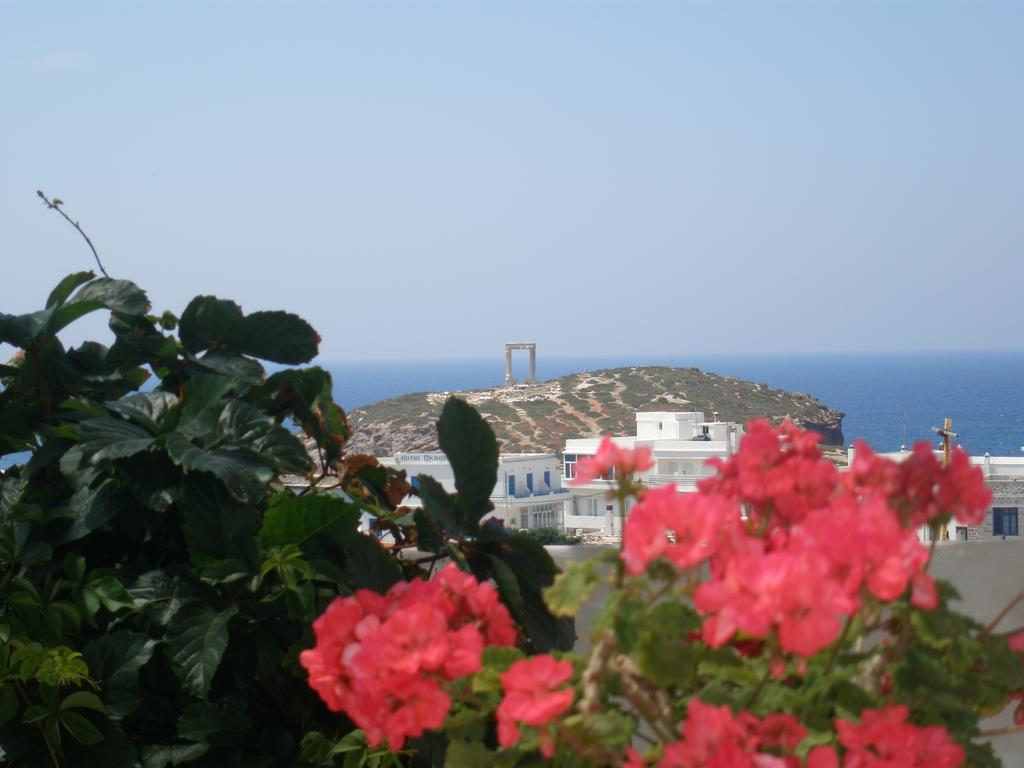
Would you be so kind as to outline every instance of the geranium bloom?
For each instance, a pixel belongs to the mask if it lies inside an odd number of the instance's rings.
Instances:
[[[706,704],[695,697],[689,701],[683,739],[666,746],[663,757],[658,763],[658,768],[787,768],[800,765],[798,758],[775,755],[772,751],[791,752],[808,733],[793,716],[782,714],[771,715],[763,720],[745,712],[735,717],[727,706],[718,707]]]
[[[612,477],[613,472],[616,477],[627,477],[636,472],[641,472],[655,466],[650,447],[642,446],[635,449],[620,448],[610,437],[604,436],[596,453],[591,457],[583,458],[576,462],[574,476],[570,484],[576,485],[587,484],[596,479]]]
[[[740,521],[738,510],[734,505],[720,498],[701,494],[679,494],[674,483],[648,491],[630,513],[624,532],[622,558],[629,573],[641,574],[653,560],[663,556],[680,568],[692,567],[714,554],[716,542],[739,535]]]
[[[906,706],[890,706],[884,709],[862,711],[860,724],[842,720],[835,721],[839,740],[847,749],[843,762],[843,768],[874,768],[878,766],[899,766],[907,768],[955,768],[961,765],[965,756],[963,748],[953,741],[941,726],[916,727],[906,722],[909,711]]]
[[[923,441],[916,443],[910,455],[900,463],[877,456],[864,441],[857,441],[854,461],[846,479],[848,486],[861,495],[883,495],[899,514],[905,527],[914,528],[928,523],[935,519],[951,516],[968,525],[976,526],[980,524],[991,501],[991,491],[985,486],[983,470],[971,465],[968,455],[959,446],[952,450],[949,467],[944,468],[930,445]]]
[[[699,486],[702,492],[723,496],[749,508],[752,521],[758,526],[767,515],[771,525],[781,524],[788,525],[799,521],[811,511],[826,506],[837,487],[838,473],[834,465],[823,459],[818,444],[820,436],[813,432],[802,430],[787,420],[778,428],[763,418],[749,422],[738,452],[726,460],[710,460],[709,464],[718,468],[718,475],[701,481]]]
[[[300,662],[309,672],[309,684],[333,711],[343,711],[365,732],[369,743],[375,746],[386,739],[393,750],[402,748],[405,740],[441,726],[452,702],[441,684],[479,671],[484,645],[514,645],[515,631],[510,617],[490,583],[480,583],[450,562],[433,580],[398,583],[385,596],[359,589],[353,596],[337,598],[313,624],[318,645],[300,654]]]
[[[499,743],[503,746],[510,746],[518,742],[521,736],[518,723],[540,728],[571,707],[574,695],[572,688],[558,688],[571,679],[573,672],[572,664],[567,661],[559,661],[550,655],[544,654],[516,662],[500,677],[505,693],[497,712]],[[549,757],[554,744],[549,740],[542,740],[542,751]]]
[[[704,640],[711,648],[723,645],[737,632],[756,638],[763,638],[774,628],[778,630],[781,649],[808,657],[833,642],[841,629],[840,616],[852,613],[855,605],[836,580],[830,577],[828,560],[821,554],[811,549],[733,556],[710,580],[701,584],[694,597],[694,604],[701,612],[712,615],[705,619],[702,631]]]

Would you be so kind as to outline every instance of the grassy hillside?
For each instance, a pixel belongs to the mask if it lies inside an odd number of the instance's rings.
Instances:
[[[808,394],[787,392],[764,385],[687,368],[652,366],[608,369],[575,374],[539,384],[502,387],[454,393],[418,393],[382,401],[353,411],[348,415],[355,432],[349,448],[353,451],[385,455],[406,451],[437,450],[434,425],[446,396],[457,393],[478,408],[493,426],[505,452],[559,452],[566,438],[608,434],[623,435],[635,433],[635,411],[703,411],[709,420],[717,410],[720,419],[741,422],[761,416],[780,421],[787,416],[798,424],[821,432],[827,444],[842,445],[842,413],[828,408]]]

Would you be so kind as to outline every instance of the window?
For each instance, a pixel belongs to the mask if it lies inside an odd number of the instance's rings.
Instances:
[[[992,531],[994,536],[1018,536],[1018,508],[1014,507],[995,507],[992,511],[993,526]]]
[[[514,475],[510,475],[508,478],[508,496],[515,496],[515,488],[516,488]]]
[[[543,474],[544,484],[549,490],[551,487],[551,475],[550,471],[545,471]]]
[[[410,479],[410,483],[413,489],[419,490],[420,486],[420,481],[419,476],[414,476]]]
[[[533,491],[533,473],[526,473],[526,485],[528,490],[532,493]]]
[[[578,456],[574,454],[565,454],[563,458],[564,466],[564,475],[566,479],[572,479],[574,476],[574,466]]]

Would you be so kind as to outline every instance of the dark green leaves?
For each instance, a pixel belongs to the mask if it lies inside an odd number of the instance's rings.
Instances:
[[[78,318],[98,309],[106,309],[129,315],[142,315],[148,310],[148,299],[141,289],[129,281],[104,278],[92,279],[92,272],[82,272],[70,275],[62,280],[49,296],[46,309],[29,314],[17,316],[0,313],[0,342],[6,342],[24,348],[35,342],[40,342],[55,334]],[[80,288],[72,298],[67,298],[76,288]]]
[[[203,350],[223,345],[234,329],[244,317],[240,306],[234,302],[210,296],[197,296],[188,305],[181,316],[178,328],[179,337],[186,350],[194,354]]]
[[[186,689],[193,695],[201,699],[205,699],[228,644],[228,623],[238,610],[235,605],[219,612],[204,602],[194,601],[184,606],[175,617],[175,621],[169,626],[167,636],[167,652],[175,672]]]
[[[328,531],[339,546],[346,547],[356,534],[361,516],[360,507],[337,496],[310,495],[299,497],[288,494],[276,497],[268,508],[259,536],[265,546],[301,545],[312,536]]]
[[[307,362],[317,355],[319,337],[311,326],[296,315],[279,311],[259,311],[245,317],[237,304],[211,296],[201,296],[193,299],[182,315],[179,327],[179,336],[186,349],[194,354],[207,349],[223,349],[258,358],[286,364],[297,364]]]
[[[85,648],[84,656],[91,674],[98,683],[103,701],[111,715],[118,718],[126,716],[132,712],[141,700],[138,682],[139,671],[151,659],[155,642],[142,633],[117,631],[102,636]]]
[[[454,472],[458,499],[454,510],[455,516],[462,527],[468,531],[475,531],[481,518],[494,508],[489,499],[497,481],[499,447],[493,431],[480,414],[463,400],[451,396],[445,403],[438,425],[439,444],[449,460]]]
[[[249,315],[236,328],[229,341],[230,346],[245,354],[262,359],[285,364],[299,364],[307,362],[317,355],[320,337],[306,321],[293,314],[281,311],[261,311]]]

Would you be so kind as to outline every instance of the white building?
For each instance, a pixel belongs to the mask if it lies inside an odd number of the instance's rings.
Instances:
[[[982,456],[971,456],[971,463],[983,470],[986,484],[993,493],[992,502],[980,527],[965,526],[952,520],[940,534],[942,540],[979,540],[994,539],[1021,540],[1020,512],[1024,505],[1024,457],[1008,456],[991,456],[987,453]],[[900,461],[911,455],[908,450],[879,454],[887,458]],[[925,542],[931,539],[931,532],[925,525],[918,533]],[[849,462],[853,461],[856,451],[851,447],[848,454]],[[937,456],[941,461],[941,451],[936,451]]]
[[[712,457],[726,458],[737,450],[743,431],[742,426],[732,422],[706,421],[702,412],[636,412],[636,435],[612,438],[621,447],[631,449],[646,446],[652,450],[655,466],[639,476],[641,482],[655,487],[674,482],[681,492],[694,492],[698,479],[714,474],[705,462]],[[608,534],[618,535],[617,511],[605,495],[614,482],[609,479],[571,487],[565,517],[566,530],[577,529],[599,531]],[[564,473],[567,481],[573,478],[577,461],[596,454],[601,438],[567,439],[564,449]]]
[[[494,512],[487,516],[502,519],[507,527],[519,529],[532,528],[563,528],[564,505],[569,496],[568,489],[562,485],[562,475],[557,466],[555,454],[503,454],[499,456],[498,479],[490,498],[494,506]],[[413,487],[418,487],[418,475],[423,474],[433,477],[449,492],[455,492],[454,474],[446,456],[441,452],[400,453],[391,458],[380,459],[381,463],[405,471]],[[406,506],[415,507],[422,505],[418,496],[409,496],[403,502]]]

